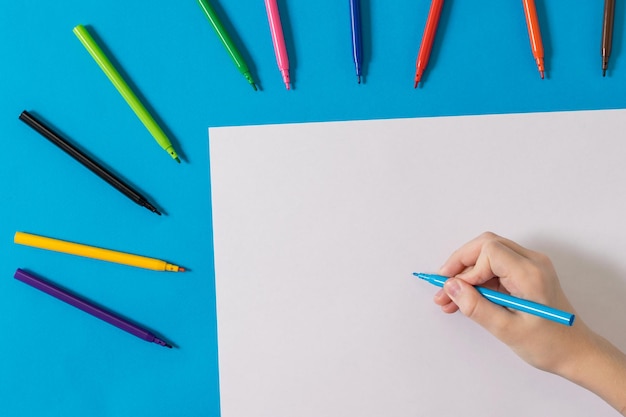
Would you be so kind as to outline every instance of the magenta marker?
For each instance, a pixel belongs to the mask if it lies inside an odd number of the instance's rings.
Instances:
[[[54,297],[86,312],[123,330],[149,342],[153,342],[165,347],[172,348],[172,345],[158,338],[150,332],[122,318],[111,312],[105,310],[77,296],[66,291],[47,281],[37,277],[18,268],[14,277],[19,280]]]
[[[266,9],[268,18],[272,40],[275,52],[277,63],[287,90],[290,89],[289,64],[288,56],[279,12],[277,2],[276,0],[265,0]]]

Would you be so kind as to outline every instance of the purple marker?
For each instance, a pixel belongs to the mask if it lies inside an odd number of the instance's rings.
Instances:
[[[20,269],[17,269],[14,278],[19,280],[50,295],[59,299],[90,314],[113,325],[146,341],[156,343],[164,347],[173,348],[170,344],[158,338],[150,332],[114,314],[94,305],[91,303],[56,286],[49,282],[34,276]]]

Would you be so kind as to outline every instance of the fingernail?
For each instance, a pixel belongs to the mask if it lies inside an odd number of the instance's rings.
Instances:
[[[439,290],[435,293],[434,298],[439,298],[444,294],[445,294],[444,290],[442,289]]]
[[[461,291],[461,287],[457,280],[453,279],[446,281],[444,288],[445,288],[447,294],[452,297],[456,297],[460,292]]]

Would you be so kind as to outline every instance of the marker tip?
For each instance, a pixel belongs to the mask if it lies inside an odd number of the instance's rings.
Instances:
[[[414,272],[413,275],[423,280],[429,281],[429,275],[424,273],[419,272],[421,273]]]
[[[145,207],[152,212],[160,216],[162,214],[156,208],[146,201],[143,201],[141,205]]]
[[[414,83],[414,88],[417,88],[420,81],[423,73],[423,69],[417,69],[415,74]]]
[[[155,337],[153,341],[155,343],[164,347],[171,348],[169,349],[173,348],[173,346],[167,342],[159,338],[157,338]]]

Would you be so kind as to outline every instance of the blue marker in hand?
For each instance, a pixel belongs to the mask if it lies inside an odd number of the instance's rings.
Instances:
[[[541,304],[519,298],[483,287],[479,286],[473,287],[483,296],[492,302],[498,305],[535,315],[547,319],[569,326],[573,325],[575,318],[574,314],[555,309]],[[444,276],[432,274],[420,273],[414,273],[412,274],[439,287],[443,287],[448,278]]]

